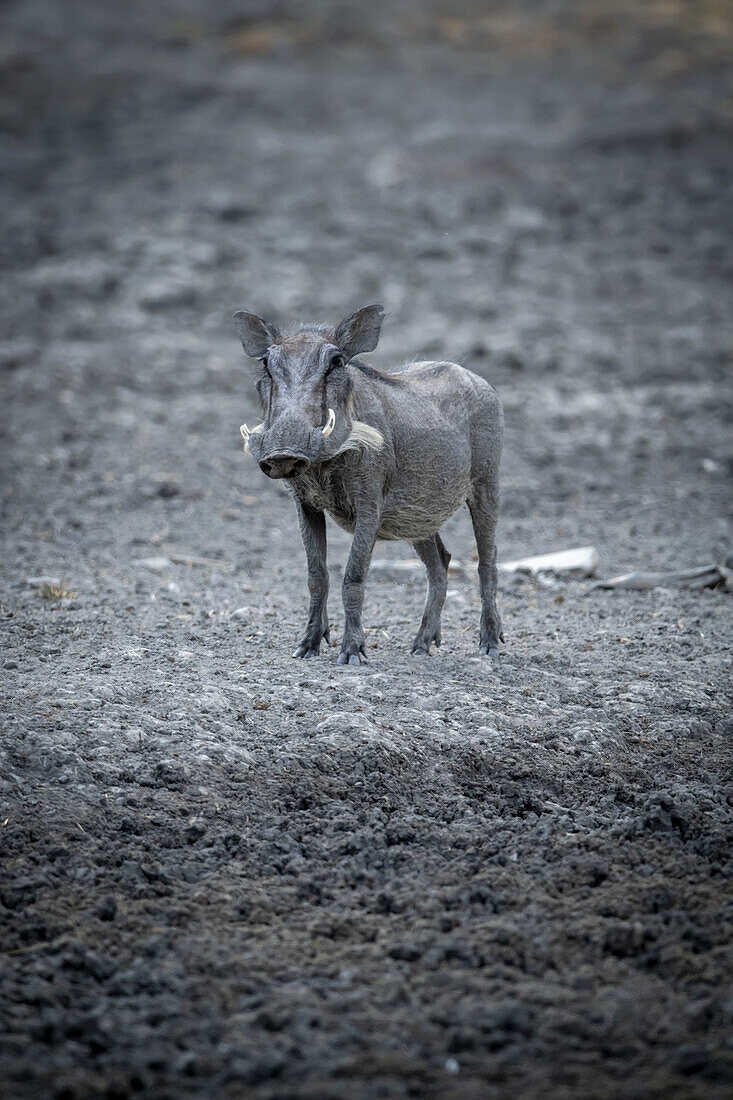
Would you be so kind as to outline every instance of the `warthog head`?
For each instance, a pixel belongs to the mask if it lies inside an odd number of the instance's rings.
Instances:
[[[347,366],[358,353],[371,351],[377,346],[383,318],[382,305],[370,305],[345,318],[334,329],[327,325],[303,326],[292,335],[283,336],[274,325],[249,312],[239,311],[234,316],[237,333],[247,355],[259,362],[256,385],[262,406],[263,422],[252,429],[242,424],[241,431],[246,446],[267,476],[277,479],[299,477],[310,465],[327,460],[353,446],[381,447],[382,437],[376,430],[353,419],[350,400],[353,385]]]

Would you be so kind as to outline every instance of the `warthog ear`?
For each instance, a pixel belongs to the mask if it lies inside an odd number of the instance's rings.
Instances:
[[[384,311],[381,304],[375,304],[364,307],[341,321],[334,334],[334,343],[341,349],[345,356],[349,359],[363,352],[373,351],[377,346],[384,317]]]
[[[265,355],[269,346],[281,340],[281,334],[275,326],[256,315],[245,311],[239,311],[234,314],[235,328],[247,355],[253,358],[258,359]]]

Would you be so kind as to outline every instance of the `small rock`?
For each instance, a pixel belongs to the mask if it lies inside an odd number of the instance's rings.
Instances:
[[[607,928],[604,940],[604,950],[608,953],[620,957],[631,957],[637,954],[643,948],[646,937],[645,930],[641,922],[620,921]]]
[[[192,823],[185,831],[185,836],[186,842],[190,845],[194,844],[205,835],[206,830],[200,823]]]
[[[38,346],[31,340],[22,338],[18,339],[0,342],[0,370],[11,371],[23,366],[38,354]]]
[[[540,209],[523,206],[510,205],[504,213],[504,222],[510,230],[519,233],[530,233],[542,230],[547,224],[547,218]]]
[[[163,481],[159,486],[157,490],[157,494],[164,499],[168,499],[177,496],[181,491],[180,485],[173,481]]]
[[[139,862],[131,860],[126,860],[122,862],[120,869],[120,879],[124,882],[128,883],[141,882],[145,882],[146,880]]]
[[[520,347],[508,346],[493,348],[490,357],[490,364],[492,368],[516,371],[524,369],[525,365],[525,359]]]
[[[689,1045],[685,1045],[680,1048],[675,1059],[675,1067],[679,1073],[687,1076],[700,1073],[706,1069],[709,1061],[709,1054],[705,1049]]]
[[[180,1054],[174,1063],[174,1070],[187,1076],[195,1076],[198,1068],[198,1059],[195,1052],[188,1050]]]
[[[26,581],[29,588],[39,588],[45,585],[54,586],[61,586],[61,579],[53,576],[41,575],[42,576],[28,577]]]
[[[110,262],[90,256],[80,256],[69,259],[52,259],[37,265],[27,273],[27,280],[30,286],[44,303],[50,300],[57,301],[72,296],[77,299],[83,298],[92,301],[105,300],[116,290],[119,282],[119,275]]]
[[[417,945],[411,944],[397,944],[388,950],[388,956],[396,960],[412,962],[420,958],[423,952]]]
[[[114,896],[107,896],[99,902],[95,909],[95,914],[100,920],[107,921],[111,921],[115,919],[117,912],[117,903]]]
[[[197,288],[193,283],[186,279],[172,277],[170,278],[157,280],[150,283],[142,290],[138,297],[138,301],[141,306],[149,311],[163,310],[180,306],[193,304],[196,298]]]
[[[161,572],[168,568],[172,567],[173,564],[169,558],[161,555],[136,560],[135,564],[140,567],[149,569],[154,572]]]
[[[215,217],[224,222],[239,222],[253,216],[256,211],[244,195],[237,195],[231,192],[217,190],[211,192],[207,197],[205,203],[206,210]]]
[[[170,789],[177,789],[183,786],[186,778],[186,771],[183,766],[169,761],[161,761],[156,766],[154,775],[154,779],[157,786],[164,787]]]

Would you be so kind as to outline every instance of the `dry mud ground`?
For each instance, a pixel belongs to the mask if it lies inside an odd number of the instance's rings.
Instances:
[[[730,597],[720,590],[603,594],[581,583],[501,582],[507,644],[497,665],[477,659],[478,598],[471,573],[452,577],[440,652],[421,660],[406,655],[424,597],[422,576],[376,569],[365,602],[371,662],[358,670],[336,667],[336,649],[309,663],[290,660],[306,609],[305,571],[291,503],[242,453],[237,425],[254,414],[254,392],[228,318],[241,305],[274,317],[330,318],[377,298],[390,313],[375,364],[452,355],[496,382],[508,411],[500,557],[594,543],[604,572],[697,565],[730,553],[730,330],[733,32],[729,6],[712,2],[545,4],[107,4],[31,1],[4,4],[2,252],[4,738],[0,774],[0,1094],[39,1097],[723,1097],[731,1089]],[[333,633],[340,633],[338,582],[349,539],[331,529]],[[472,561],[469,518],[461,513],[444,530],[453,556]],[[27,579],[56,576],[74,595],[48,600]],[[380,559],[412,557],[410,547],[379,546]]]

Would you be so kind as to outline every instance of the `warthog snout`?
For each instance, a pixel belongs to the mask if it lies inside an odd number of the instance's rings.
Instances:
[[[276,454],[261,460],[259,464],[262,471],[269,477],[273,479],[292,479],[304,472],[310,465],[310,460],[304,456],[300,455]]]

